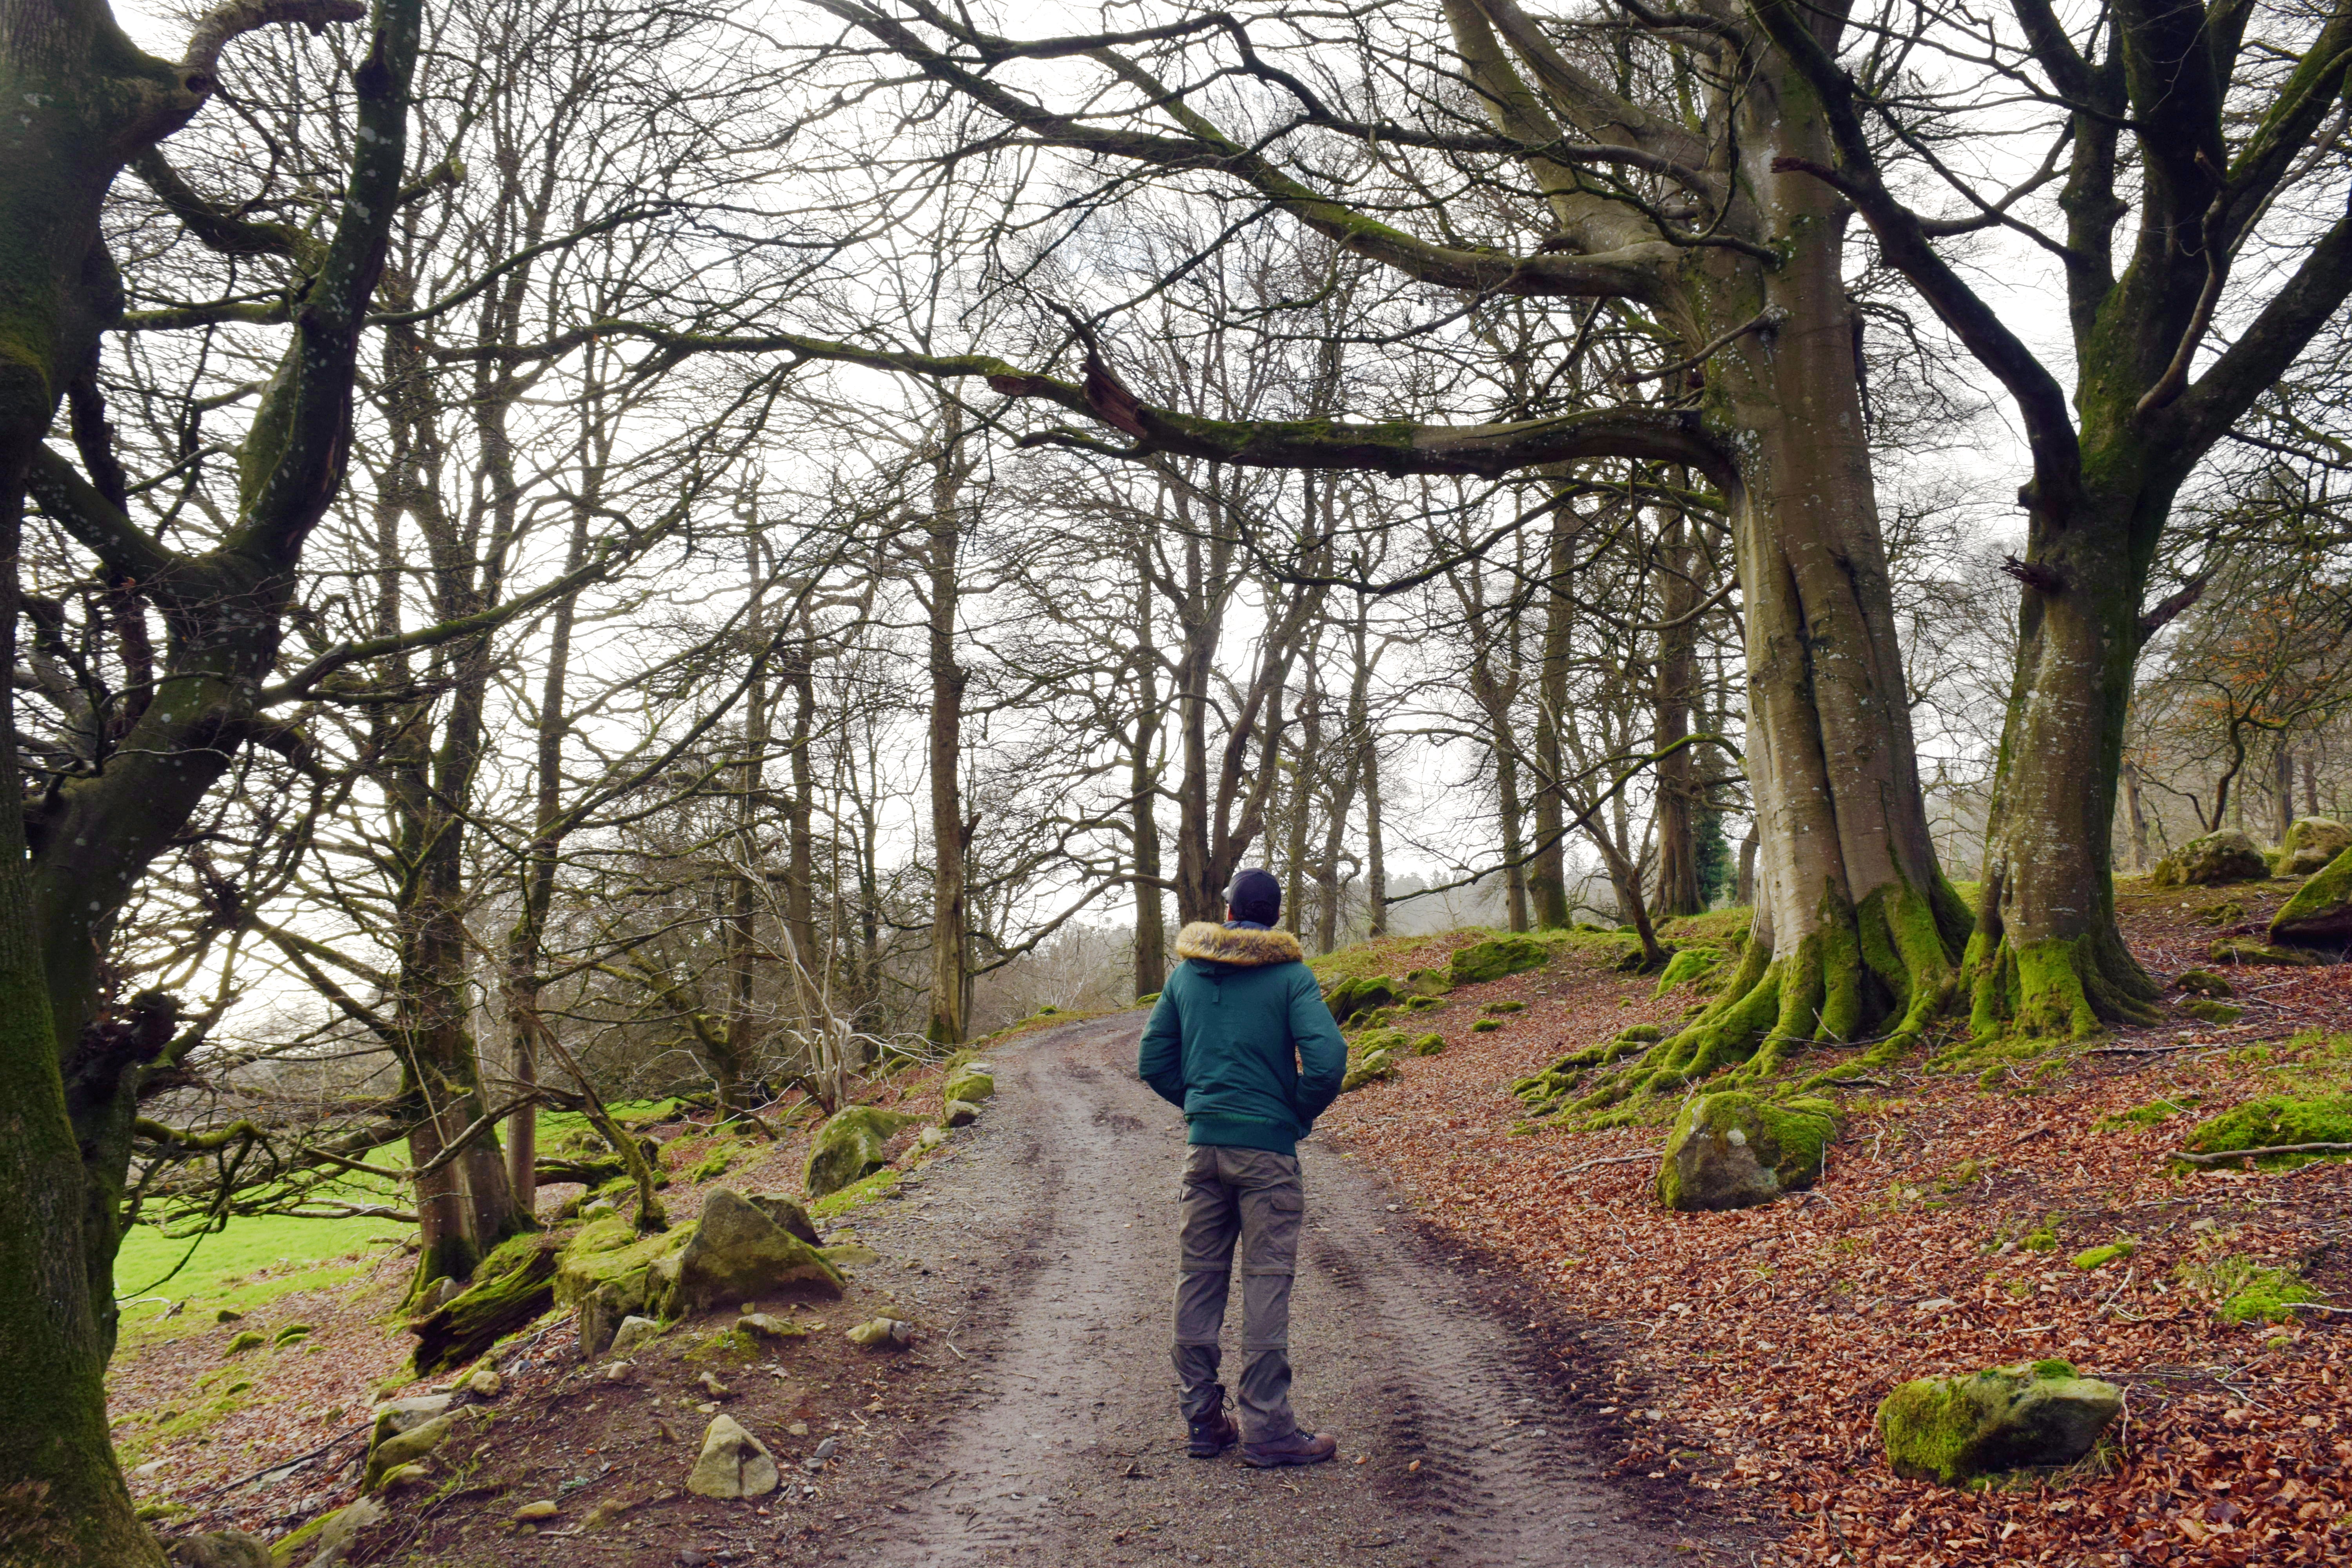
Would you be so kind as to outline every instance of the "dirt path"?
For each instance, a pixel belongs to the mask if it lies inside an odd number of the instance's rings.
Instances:
[[[1301,1420],[1340,1436],[1340,1459],[1314,1468],[1264,1471],[1184,1457],[1165,1343],[1182,1124],[1132,1073],[1138,1014],[1042,1035],[992,1058],[1000,1090],[975,1139],[927,1173],[919,1200],[891,1205],[863,1227],[885,1252],[940,1275],[927,1294],[962,1320],[945,1337],[966,1360],[971,1402],[909,1453],[896,1518],[839,1543],[845,1560],[925,1568],[1012,1563],[1076,1565],[1173,1560],[1242,1568],[1378,1563],[1625,1565],[1689,1560],[1677,1522],[1601,1479],[1553,1361],[1523,1315],[1503,1316],[1518,1289],[1447,1255],[1394,1212],[1377,1179],[1316,1142],[1303,1148],[1309,1213],[1291,1334]]]

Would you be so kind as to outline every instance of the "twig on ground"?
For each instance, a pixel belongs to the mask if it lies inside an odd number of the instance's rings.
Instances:
[[[1636,1163],[1662,1157],[1663,1150],[1650,1150],[1629,1154],[1595,1158],[1566,1168],[1562,1173],[1569,1174],[1596,1167]]]
[[[2174,1151],[2168,1157],[2201,1166],[2213,1167],[2229,1162],[2276,1155],[2301,1153],[2352,1153],[2352,1142],[2313,1142],[2297,1144],[2267,1146],[2208,1153]]]

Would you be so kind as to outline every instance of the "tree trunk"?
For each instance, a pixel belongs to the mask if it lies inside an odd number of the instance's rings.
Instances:
[[[1659,551],[1661,629],[1654,700],[1654,750],[1667,752],[1656,764],[1655,782],[1659,854],[1655,913],[1667,917],[1697,914],[1706,907],[1694,821],[1696,799],[1691,748],[1676,744],[1689,736],[1692,703],[1697,688],[1696,625],[1691,615],[1697,598],[1685,519],[1676,511],[1662,536]]]
[[[1366,804],[1366,872],[1369,939],[1377,940],[1389,934],[1388,904],[1383,829],[1383,804],[1380,776],[1377,735],[1368,730],[1361,742],[1364,748],[1363,777]]]
[[[2283,740],[2275,753],[2273,780],[2274,829],[2273,842],[2283,846],[2294,818],[2294,755]]]
[[[2136,874],[2146,874],[2149,868],[2148,823],[2145,815],[2141,793],[2139,770],[2136,764],[2128,762],[2122,764],[2121,776],[2132,850],[2132,868]]]
[[[1308,687],[1301,705],[1298,739],[1293,756],[1291,797],[1285,852],[1286,888],[1282,926],[1297,937],[1307,930],[1304,909],[1309,872],[1309,843],[1316,789],[1319,784],[1322,744],[1322,692],[1316,679],[1315,649],[1310,647],[1307,662]]]
[[[942,426],[934,460],[934,483],[928,525],[928,646],[931,699],[929,732],[930,823],[934,861],[928,1037],[935,1045],[961,1045],[968,1030],[969,921],[965,861],[968,832],[961,791],[961,711],[969,675],[956,661],[959,579],[961,405],[941,398]]]
[[[2315,762],[2318,747],[2315,743],[2305,748],[2301,757],[2301,770],[2306,816],[2319,816],[2320,810],[2316,779]]]
[[[1568,826],[1564,799],[1565,759],[1560,726],[1565,722],[1575,608],[1568,585],[1574,557],[1573,539],[1578,521],[1570,504],[1556,503],[1547,547],[1545,608],[1538,681],[1532,762],[1538,777],[1532,805],[1534,847],[1526,878],[1533,923],[1542,929],[1564,929],[1572,923],[1566,866]]]
[[[1743,1077],[1769,1075],[1803,1043],[1880,1037],[1860,1062],[1885,1061],[1917,1042],[1956,984],[1955,956],[1970,918],[1937,866],[1916,768],[1859,397],[1851,310],[1840,269],[1837,214],[1826,192],[1766,168],[1782,146],[1748,149],[1758,187],[1773,191],[1793,237],[1782,268],[1763,277],[1760,297],[1719,305],[1725,317],[1775,310],[1780,325],[1750,333],[1716,356],[1706,372],[1709,409],[1727,426],[1754,432],[1732,489],[1749,685],[1749,776],[1761,830],[1753,924],[1739,968],[1717,1002],[1683,1031],[1604,1079],[1578,1103],[1586,1111],[1700,1079],[1746,1057]],[[1590,1053],[1596,1061],[1636,1048],[1611,1045]]]

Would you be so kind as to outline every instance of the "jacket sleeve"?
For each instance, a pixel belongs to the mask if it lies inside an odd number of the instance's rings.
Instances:
[[[1181,1063],[1181,1021],[1171,987],[1162,992],[1140,1037],[1137,1074],[1160,1097],[1181,1109],[1186,1099]]]
[[[1302,1135],[1311,1129],[1313,1122],[1338,1097],[1346,1068],[1347,1046],[1311,973],[1302,964],[1290,994],[1289,1026],[1300,1068],[1294,1097]]]

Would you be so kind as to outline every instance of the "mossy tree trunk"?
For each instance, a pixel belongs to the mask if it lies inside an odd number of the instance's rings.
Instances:
[[[68,385],[91,378],[100,335],[121,314],[122,292],[98,231],[101,205],[121,168],[186,122],[210,95],[220,49],[238,33],[279,21],[352,21],[363,13],[348,0],[225,9],[201,24],[178,66],[144,55],[123,37],[101,0],[55,0],[0,10],[0,92],[11,105],[0,138],[0,777],[23,779],[13,676],[20,587],[15,565],[28,493],[96,556],[119,587],[135,584],[164,615],[171,634],[150,700],[100,769],[58,778],[23,810],[0,814],[0,1562],[60,1568],[161,1564],[162,1550],[133,1514],[109,1439],[103,1377],[114,1334],[113,1263],[137,1090],[145,1068],[172,1051],[170,1004],[152,996],[117,1013],[101,991],[100,965],[115,921],[147,865],[162,853],[256,726],[255,694],[272,668],[294,561],[341,479],[360,325],[381,268],[406,147],[405,110],[418,21],[415,0],[386,0],[354,80],[361,128],[341,210],[295,315],[295,343],[261,402],[243,457],[239,513],[216,549],[197,558],[170,552],[121,514],[101,419],[90,433],[95,486],[43,446]]]
[[[1943,233],[1889,193],[1876,162],[1884,102],[1864,109],[1853,79],[1812,38],[1813,16],[1779,0],[1754,12],[1820,95],[1833,146],[1785,160],[1853,202],[1885,253],[2016,402],[2033,468],[2020,495],[2029,512],[2016,669],[1997,770],[1979,923],[1969,942],[1973,1031],[1982,1043],[2012,1037],[2027,1047],[2095,1034],[2104,1022],[2146,1018],[2157,990],[2127,951],[2115,921],[2110,840],[2136,655],[2148,634],[2194,599],[2194,589],[2144,608],[2151,565],[2179,485],[2352,296],[2352,221],[2331,189],[2325,228],[2285,194],[2310,173],[2337,111],[2352,37],[2352,4],[2336,0],[2295,39],[2248,36],[2248,9],[2200,0],[2125,0],[2111,13],[2064,17],[2036,0],[2015,6],[2024,44],[2072,114],[2063,140],[2064,261],[2075,383],[2071,394],[1937,250]],[[2272,261],[2268,298],[2192,378],[2234,258],[2249,245]],[[2137,207],[2138,228],[2118,269],[2119,227]],[[2010,134],[2006,122],[1986,121],[1984,135]],[[1961,123],[1937,112],[1939,135]],[[2284,229],[2256,233],[2273,213]]]
[[[961,708],[970,673],[956,659],[961,582],[958,563],[963,520],[961,493],[971,460],[962,448],[962,405],[951,397],[938,399],[942,423],[933,459],[933,486],[927,531],[928,664],[931,693],[929,737],[930,835],[934,860],[928,1037],[936,1045],[960,1046],[966,1038],[971,977],[967,851],[973,825],[965,821],[961,786]]]

